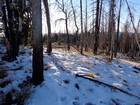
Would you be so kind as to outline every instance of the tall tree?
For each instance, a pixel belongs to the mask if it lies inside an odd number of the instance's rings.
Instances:
[[[87,11],[88,13],[87,8],[88,10],[87,5],[87,0],[86,1],[85,5],[86,4],[85,12],[86,10],[85,19],[85,38],[84,42],[85,46],[85,51],[88,51],[88,34],[87,29],[88,21],[88,17],[87,13],[88,15]]]
[[[32,30],[33,34],[32,32],[33,38],[33,68],[32,81],[34,85],[40,85],[38,84],[42,83],[43,79],[43,50],[42,35],[42,19],[41,0],[32,0],[32,28],[33,28]]]
[[[116,58],[117,54],[119,43],[118,41],[120,32],[119,33],[120,24],[120,20],[121,12],[122,4],[122,0],[120,0],[119,11],[117,23],[117,34],[115,40],[115,45],[114,58],[115,56]]]
[[[110,26],[109,30],[110,28],[110,44],[111,42],[110,51],[110,59],[112,60],[113,59],[114,49],[114,43],[115,29],[115,18],[114,20],[115,14],[114,15],[115,5],[115,0],[110,0],[110,15],[109,19],[111,20],[109,20],[110,22],[109,26],[110,24],[109,28]]]
[[[81,37],[80,41],[81,45],[80,53],[83,54],[83,20],[82,7],[82,0],[80,0],[80,8],[81,20]]]
[[[65,25],[67,36],[67,49],[70,50],[70,39],[68,25],[68,19],[70,15],[70,12],[67,10],[69,10],[68,8],[69,6],[65,4],[67,3],[64,3],[64,0],[62,0],[62,3],[59,2],[59,0],[56,0],[57,5],[60,10],[64,13],[65,17],[64,19],[62,18],[61,18],[56,21],[59,21],[64,20],[65,21]]]
[[[100,0],[95,1],[97,2],[96,7],[96,17],[95,30],[95,35],[94,44],[93,53],[96,54],[97,54],[97,52],[99,44],[99,12],[100,14],[99,9]]]
[[[8,0],[6,0],[6,4],[8,17],[8,22],[7,20],[8,24],[9,28],[8,26],[9,34],[9,43],[8,41],[9,45],[8,57],[10,61],[16,60],[16,56],[18,55],[19,47],[18,39],[19,41],[18,37],[18,33],[17,35],[15,28],[16,30],[16,25],[14,23],[14,6],[12,6],[13,2],[14,1]]]
[[[78,36],[79,28],[77,24],[76,14],[76,10],[74,8],[73,4],[73,0],[71,0],[71,5],[73,13],[74,18],[74,22],[76,29],[76,33],[75,31],[76,36],[77,46],[78,49],[79,47],[79,40]]]
[[[48,32],[48,36],[47,40],[48,38],[47,43],[47,52],[49,55],[52,51],[51,37],[51,27],[50,18],[50,14],[49,9],[48,0],[43,0],[45,8],[47,20]]]
[[[129,5],[127,0],[125,0],[126,2],[129,13],[131,21],[135,34],[135,39],[138,46],[139,52],[140,50],[140,44],[138,38],[138,31],[135,26],[134,23],[134,21],[132,13]]]

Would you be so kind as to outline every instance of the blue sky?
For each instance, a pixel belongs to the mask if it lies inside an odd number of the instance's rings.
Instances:
[[[51,15],[52,29],[53,32],[61,32],[59,31],[64,32],[65,30],[65,23],[61,21],[60,23],[59,21],[57,25],[55,25],[55,20],[56,20],[60,18],[64,18],[64,14],[58,11],[57,8],[54,8],[54,3],[52,6],[52,2],[53,4],[55,0],[50,0],[51,7],[50,8]],[[140,0],[128,0],[128,1],[132,8],[132,12],[135,18],[135,24],[137,27],[138,20],[140,17]],[[121,17],[121,24],[123,28],[123,24],[127,21],[125,20],[129,19],[127,7],[125,1],[124,4],[122,8]],[[93,1],[97,1],[95,0],[88,0],[88,17],[90,17],[92,13],[91,11],[93,7],[92,8],[91,2]],[[80,0],[73,0],[73,2],[76,6],[75,7],[78,14],[77,13],[77,17],[79,15],[78,11],[79,13],[79,4]],[[69,26],[70,32],[74,32],[74,25],[73,25],[74,23],[70,21],[69,22]],[[84,18],[85,4],[86,0],[83,0],[83,16],[84,14],[83,18]],[[90,25],[92,18],[92,16],[89,20],[88,18],[88,28],[91,28]],[[80,26],[80,17],[78,17],[77,20],[79,21],[78,23]],[[44,26],[44,30],[46,30],[47,26],[45,25]],[[67,3],[71,0],[65,0],[63,1],[67,1]],[[118,8],[119,7],[116,7],[116,13]],[[108,8],[107,3],[105,9],[106,8]],[[116,0],[116,2],[119,2],[119,0]],[[105,1],[107,2],[107,0],[103,0]],[[45,24],[44,22],[42,23]],[[108,11],[107,9],[106,11]],[[133,10],[134,9],[136,10]]]

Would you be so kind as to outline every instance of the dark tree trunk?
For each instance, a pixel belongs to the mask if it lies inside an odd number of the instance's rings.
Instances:
[[[97,54],[97,52],[99,44],[99,6],[100,2],[101,1],[97,0],[96,11],[96,17],[95,30],[95,35],[94,44],[94,48],[93,51],[94,49],[93,53],[96,54]]]
[[[68,20],[67,13],[65,13],[65,18],[66,16],[65,22],[66,26],[67,38],[67,48],[69,52],[70,49],[70,41],[68,29]]]
[[[18,55],[19,45],[18,40],[19,40],[17,35],[14,30],[14,21],[13,16],[14,18],[13,13],[13,9],[12,11],[13,7],[12,9],[11,4],[12,2],[10,0],[6,0],[7,11],[8,13],[8,18],[9,32],[9,37],[10,35],[9,42],[10,47],[9,56],[9,60],[11,61],[15,60],[17,55]]]
[[[86,19],[85,26],[85,41],[84,39],[85,45],[85,51],[88,51],[88,37],[87,26],[88,22],[87,18],[88,20],[87,13],[87,0],[86,1],[86,16],[84,17],[86,17],[85,21]]]
[[[32,0],[32,18],[33,32],[32,30],[33,34],[32,32],[33,38],[33,68],[32,81],[34,85],[38,85],[42,83],[43,79],[43,50],[42,35],[42,19],[41,4],[41,0]]]
[[[80,53],[83,54],[83,21],[82,8],[82,0],[80,0],[80,6],[81,18],[81,36],[80,40],[81,46]]]
[[[10,37],[8,29],[7,22],[6,11],[6,7],[4,6],[2,6],[3,18],[2,16],[4,27],[4,31],[6,39],[6,49],[7,47],[6,55],[2,58],[7,57],[5,58],[9,59],[10,52],[10,48],[9,44],[10,40]]]
[[[27,17],[26,23],[24,27],[25,27],[25,30],[24,30],[24,46],[27,46],[28,42],[29,31],[31,31],[29,30],[30,28],[29,25],[30,25],[30,16],[29,16],[29,10],[27,10],[28,14],[27,14],[28,16]],[[22,24],[23,26],[24,24]],[[23,22],[24,23],[24,22]]]
[[[115,5],[115,0],[111,0],[110,3],[111,1],[111,9],[110,7],[111,15],[111,19],[110,17],[111,23],[110,22],[111,32],[111,51],[110,60],[113,60],[114,50],[115,44],[114,43],[115,29],[115,18],[114,20],[115,14],[114,15]]]
[[[119,11],[118,19],[117,23],[118,21],[117,26],[117,33],[115,41],[115,46],[114,57],[118,56],[117,55],[117,53],[119,45],[118,38],[119,40],[119,33],[120,35],[119,31],[120,25],[120,20],[121,10],[122,4],[122,0],[120,0],[120,4]]]

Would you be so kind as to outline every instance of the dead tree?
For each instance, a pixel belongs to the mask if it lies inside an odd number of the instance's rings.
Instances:
[[[78,49],[79,47],[79,37],[78,36],[79,28],[77,24],[76,14],[76,10],[74,8],[73,4],[73,0],[71,0],[71,5],[73,13],[74,18],[74,22],[76,29],[76,33],[75,31],[76,36],[77,46]]]
[[[82,0],[80,0],[80,8],[81,20],[81,36],[80,40],[81,46],[80,53],[83,54],[83,40],[84,42],[83,37],[83,20],[82,7]]]
[[[117,34],[115,40],[115,46],[114,57],[118,56],[117,55],[119,43],[118,41],[120,32],[119,33],[120,24],[120,20],[121,12],[122,4],[122,0],[120,0],[119,11],[117,23]]]
[[[32,31],[33,33],[32,32],[33,38],[33,68],[32,81],[34,85],[38,85],[42,83],[43,79],[43,49],[42,34],[42,15],[41,4],[41,0],[32,0],[32,23],[33,27]]]
[[[68,11],[69,10],[68,7],[70,6],[66,6],[64,2],[64,0],[62,0],[62,3],[59,2],[59,0],[56,0],[56,5],[58,6],[58,10],[59,9],[64,13],[65,17],[64,19],[62,18],[59,19],[55,22],[63,20],[65,21],[65,25],[67,36],[67,49],[70,50],[70,39],[68,25],[68,18],[70,17],[70,13],[72,12]]]
[[[138,46],[140,52],[140,44],[138,38],[138,31],[135,26],[134,24],[133,17],[130,7],[127,0],[125,0],[127,5],[130,17],[133,28],[135,32],[135,39]]]
[[[88,22],[88,17],[87,13],[88,15],[87,11],[88,13],[87,8],[87,0],[86,1],[86,7],[85,12],[86,10],[85,17],[85,31],[84,40],[85,38],[84,43],[85,51],[88,51],[88,34],[87,30]]]
[[[16,56],[18,55],[19,48],[19,45],[18,40],[19,40],[17,35],[18,35],[15,31],[14,17],[13,13],[14,14],[13,12],[15,11],[13,10],[14,8],[12,5],[12,1],[8,0],[6,0],[7,14],[7,21],[8,27],[7,27],[9,31],[8,30],[9,34],[8,32],[9,36],[9,40],[8,44],[9,48],[8,55],[9,61],[10,61],[16,60]]]
[[[109,41],[108,46],[108,53],[110,56],[110,60],[114,59],[113,58],[114,50],[114,43],[115,29],[115,21],[114,17],[115,17],[114,11],[115,7],[115,0],[110,0],[110,4],[109,15],[109,23],[108,28],[109,26],[108,31],[108,43]]]
[[[97,52],[99,44],[99,8],[100,0],[97,0],[96,3],[97,3],[96,6],[96,18],[95,29],[95,33],[94,44],[93,53],[96,54],[97,54]]]
[[[51,37],[51,27],[50,18],[50,14],[49,9],[48,0],[43,0],[44,6],[45,6],[46,16],[47,19],[45,20],[47,20],[48,32],[47,45],[47,52],[49,55],[52,51]]]

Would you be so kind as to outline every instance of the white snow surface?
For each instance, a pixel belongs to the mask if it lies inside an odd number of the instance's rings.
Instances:
[[[81,55],[77,53],[69,53],[65,51],[61,50],[53,50],[52,54],[53,55],[49,56],[44,53],[44,80],[41,85],[37,86],[32,86],[30,96],[28,100],[26,100],[25,105],[140,105],[140,71],[132,67],[140,65],[133,63],[129,62],[125,62],[122,60],[118,60],[116,59],[109,63],[105,60],[104,60],[102,56],[87,56]],[[5,79],[0,79],[0,83],[7,79],[11,79],[12,83],[8,84],[6,87],[2,88],[0,86],[0,91],[3,91],[5,95],[14,88],[20,91],[20,88],[17,86],[25,80],[27,76],[31,77],[32,73],[32,61],[31,50],[25,47],[26,54],[20,54],[16,61],[11,63],[5,61],[3,66],[7,69],[8,73],[8,77],[4,78]],[[88,75],[92,74],[95,78],[89,77],[90,78],[100,81],[123,90],[133,95],[129,95],[120,91],[116,89],[113,89],[107,86],[76,76],[76,74],[83,75]],[[22,67],[21,70],[14,71],[14,68],[18,67]],[[0,45],[0,50],[5,52],[5,48]],[[0,97],[4,95],[0,93]],[[0,53],[0,58],[2,55]],[[0,62],[2,62],[1,58]]]

